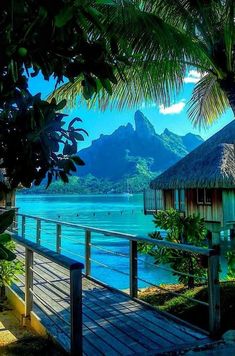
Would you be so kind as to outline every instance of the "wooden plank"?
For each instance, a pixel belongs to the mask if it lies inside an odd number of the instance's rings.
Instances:
[[[182,333],[183,331],[184,333],[187,332],[187,329],[183,327]],[[120,296],[117,297],[120,298]],[[152,311],[149,312],[152,313]],[[96,286],[97,288],[97,283]],[[89,283],[90,283],[90,282],[89,281]],[[181,328],[182,330],[182,327]],[[177,329],[176,330],[177,332]]]
[[[111,305],[109,306],[105,305],[104,310],[119,320],[124,322],[135,330],[138,324],[138,333],[142,341],[145,341],[144,344],[145,347],[151,345],[151,347],[154,347],[153,342],[155,343],[155,348],[161,345],[169,346],[174,343],[178,343],[182,341],[173,337],[169,338],[169,333],[154,325],[154,329],[152,323],[146,320],[144,322],[141,317],[136,314],[136,310],[131,310],[127,308],[116,308]],[[99,300],[95,298],[91,300],[90,296],[88,301],[92,301],[93,305],[98,305],[101,309],[103,304],[104,304],[102,299],[99,303]],[[114,312],[118,312],[117,314]]]
[[[136,308],[136,304],[139,305],[140,309],[138,309],[142,311],[147,314],[145,315],[150,315],[153,320],[156,319],[157,324],[159,319],[165,323],[165,327],[168,331],[169,318],[166,317],[149,308],[147,308],[141,304],[135,302],[128,298],[129,297],[122,294],[116,293],[115,293],[111,290],[106,289],[103,287],[107,292],[106,293],[110,292],[110,298],[112,299],[116,298],[118,303],[128,300],[128,307],[133,306]],[[183,325],[184,324],[178,324],[174,322],[173,323],[174,327],[172,331],[175,330],[178,334],[178,330],[181,334],[181,338],[185,333],[193,336],[191,337],[196,338],[198,339],[206,337],[203,333],[200,333]],[[90,280],[91,285],[93,282],[95,286],[95,282],[91,281]]]
[[[171,332],[175,331],[176,335],[180,332],[181,336],[181,338],[185,339],[185,334],[193,337],[193,339],[200,339],[206,337],[205,334],[200,333],[194,330],[195,329],[190,329],[189,327],[183,326],[183,324],[176,323],[176,322],[168,318],[157,312],[157,310],[155,311],[131,300],[128,300],[128,308],[135,308],[136,310],[136,304],[137,304],[141,307],[137,310],[136,311],[137,313],[141,311],[143,315],[144,318],[145,314],[147,316],[151,316],[152,321],[156,320],[157,324],[161,323],[162,327],[167,330],[171,329],[171,324],[173,327]],[[124,295],[120,296],[118,295],[117,301],[121,302],[122,300],[126,300]],[[112,293],[110,299],[113,299],[114,297]]]
[[[125,322],[135,330],[138,324],[138,333],[143,333],[143,337],[145,338],[147,343],[154,341],[157,345],[161,344],[165,342],[168,346],[171,342],[161,336],[162,329],[158,334],[156,325],[153,333],[152,324],[149,328],[148,322],[143,323],[140,318],[136,318],[135,312],[131,311],[126,308],[121,308],[118,304],[114,305],[110,303],[109,304],[105,303],[106,295],[101,296],[99,292],[98,296],[97,293],[90,291],[87,303],[91,303],[90,304],[93,309],[95,305],[100,308],[100,311],[104,311],[102,317],[106,317],[108,319],[109,315],[114,316],[120,320],[122,320]],[[90,298],[92,294],[93,298]],[[159,332],[159,327],[158,330]]]
[[[115,326],[115,330],[119,330],[126,335],[122,338],[123,345],[127,344],[133,348],[134,347],[142,351],[151,350],[157,348],[159,349],[159,339],[157,344],[156,340],[152,340],[146,335],[144,335],[143,329],[142,329],[136,325],[133,328],[133,323],[129,320],[124,315],[118,314],[113,313],[112,317],[110,310],[108,315],[103,314],[101,309],[97,308],[95,311],[100,317],[108,322],[108,324]],[[94,307],[90,303],[90,307],[92,307],[92,312],[94,312]]]
[[[109,346],[113,347],[122,354],[130,354],[130,351],[134,352],[133,351],[125,345],[121,343],[118,339],[114,338],[110,333],[105,330],[104,331],[101,327],[97,328],[97,326],[99,326],[97,322],[95,322],[91,319],[90,319],[86,316],[87,312],[85,310],[85,320],[84,325],[86,325],[88,329],[92,329],[92,331],[94,331],[97,336],[102,336],[103,341],[109,344]],[[69,308],[69,303],[59,299],[53,300],[54,295],[52,291],[51,290],[52,286],[49,285],[49,289],[45,282],[44,281],[42,285],[41,283],[41,279],[37,277],[35,291],[42,297],[46,297],[51,305],[56,309],[58,313],[61,313],[61,305],[63,309],[64,308]],[[67,310],[67,318],[65,319],[69,320],[69,313]],[[115,329],[113,335],[116,335],[117,333]],[[91,314],[93,314],[93,310],[92,309]],[[56,290],[56,296],[58,295]],[[107,349],[106,345],[104,348]],[[65,315],[62,316],[65,317]],[[115,354],[114,351],[113,354]]]
[[[97,329],[98,322],[95,318],[94,320],[90,319],[93,323],[93,329],[95,324],[96,332],[99,336],[100,333],[106,334],[104,340],[110,340],[112,337],[112,333],[115,337],[117,334],[120,338],[120,335],[123,336],[124,341],[128,343],[133,343],[133,340],[129,338],[126,334],[122,334],[118,329],[114,328],[112,329],[114,330],[110,330],[110,326],[112,326],[112,324],[107,325],[107,324],[103,323],[107,329],[108,333],[104,330],[104,332],[101,328]],[[94,315],[98,320],[102,320],[102,318],[94,312],[94,310],[93,305],[90,313],[84,301],[84,315],[87,316],[87,314],[94,318]],[[51,299],[53,297],[53,293],[52,293],[47,290],[47,286],[43,284],[44,285],[39,285],[39,288],[42,290],[41,295],[48,296],[48,294]],[[63,305],[63,307],[69,307],[69,304],[57,299],[57,303],[60,305]],[[121,350],[117,350],[123,353],[124,346],[126,350],[125,354],[128,354],[131,350],[127,348],[125,344],[123,344]],[[118,340],[115,338],[116,342],[115,345],[116,349],[118,345],[119,349],[120,349],[120,344]],[[139,344],[135,343],[136,344],[135,346],[141,349],[139,346]],[[50,299],[50,303],[52,303],[55,308],[55,302],[54,304]],[[89,327],[90,327],[90,325],[86,325],[86,323],[83,324]],[[143,349],[144,352],[147,349]],[[58,312],[61,310],[57,310]]]
[[[84,310],[84,315],[91,319],[95,317],[96,318],[96,322],[101,328],[106,329],[108,333],[112,335],[122,346],[120,347],[124,350],[122,352],[133,352],[138,348],[142,351],[145,351],[146,349],[142,347],[139,343],[134,340],[128,335],[120,328],[120,325],[115,325],[115,323],[112,323],[112,320],[107,320],[106,318],[100,317],[100,315],[96,313],[96,309],[92,307],[93,308],[89,308],[88,305],[85,305]]]
[[[91,355],[131,355],[138,354],[147,355],[161,352],[163,349],[170,350],[176,349],[188,343],[193,345],[195,342],[205,340],[206,336],[202,334],[196,333],[188,328],[173,321],[146,307],[113,289],[104,287],[96,282],[83,277],[83,334],[84,354]],[[41,276],[35,274],[34,287],[34,292],[37,293],[47,301],[59,314],[62,317],[69,321],[69,298],[70,284],[67,270],[49,261],[43,257],[35,254],[35,261],[34,268]],[[61,324],[61,320],[56,315],[52,316],[49,309],[37,302],[44,311],[48,318],[52,319],[49,324],[55,328],[57,324]],[[68,334],[70,330],[68,326],[62,325],[61,329]],[[21,246],[19,249],[20,258],[24,259],[24,252]],[[24,285],[19,283],[23,291]]]

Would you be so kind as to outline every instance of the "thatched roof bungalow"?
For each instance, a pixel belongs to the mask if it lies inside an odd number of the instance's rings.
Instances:
[[[150,184],[151,189],[145,192],[145,213],[152,213],[158,210],[173,208],[181,211],[186,215],[190,215],[194,213],[199,213],[205,220],[209,224],[215,224],[223,229],[232,227],[235,223],[235,148],[234,144],[235,140],[235,120],[234,120],[174,165],[153,180]]]

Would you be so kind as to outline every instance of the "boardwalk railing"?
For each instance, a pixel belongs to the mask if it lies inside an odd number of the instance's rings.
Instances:
[[[143,284],[156,287],[160,289],[165,289],[162,285],[158,285],[151,281],[147,280],[147,277],[142,277],[139,272],[139,267],[143,262],[149,264],[153,268],[166,271],[170,275],[174,274],[183,276],[196,277],[185,272],[176,271],[161,265],[155,265],[153,262],[143,261],[137,250],[138,243],[148,243],[160,247],[164,247],[170,249],[183,251],[198,256],[202,259],[207,262],[206,268],[207,276],[202,278],[201,284],[208,287],[208,302],[188,297],[176,291],[166,291],[175,296],[180,296],[192,302],[197,303],[207,308],[209,312],[209,331],[211,335],[217,334],[220,328],[220,296],[219,273],[219,249],[214,249],[202,248],[185,244],[177,244],[162,240],[155,240],[145,237],[134,235],[92,227],[33,216],[22,214],[17,214],[17,222],[14,228],[18,235],[22,236],[21,243],[27,238],[35,241],[34,248],[45,245],[56,252],[57,254],[74,255],[78,258],[83,260],[85,267],[85,276],[97,280],[92,273],[92,269],[95,265],[113,272],[119,273],[129,279],[129,294],[131,298],[138,298],[138,286],[139,282]],[[126,243],[126,252],[115,251],[107,247],[107,240],[109,237],[114,238]],[[106,261],[108,256],[113,256],[118,257],[119,261],[123,259],[127,268],[110,265]],[[102,253],[105,257],[105,261],[99,261],[97,257],[93,257],[94,250]],[[77,245],[83,246],[83,251],[78,253],[74,250]],[[97,235],[105,237],[96,242]],[[98,282],[103,282],[99,276]]]
[[[39,273],[34,268],[34,255],[36,254],[42,256],[48,260],[64,268],[69,271],[70,289],[70,321],[69,325],[70,329],[70,347],[69,347],[71,355],[82,355],[82,270],[85,266],[83,264],[68,257],[56,253],[31,241],[20,237],[15,234],[13,236],[14,241],[25,248],[25,279],[23,282],[25,286],[25,307],[24,320],[30,319],[30,314],[33,310],[34,302],[38,301],[43,304],[45,303],[45,299],[34,290],[34,275],[38,277]],[[67,321],[55,311],[47,305],[47,308],[51,309],[51,313],[56,313],[60,320],[60,322],[67,323]],[[52,288],[56,288],[55,283]]]

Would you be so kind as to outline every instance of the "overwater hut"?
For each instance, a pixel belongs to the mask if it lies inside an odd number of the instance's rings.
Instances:
[[[146,190],[144,196],[144,208],[145,214],[151,214],[159,210],[165,210],[171,208],[178,210],[187,216],[194,214],[200,214],[205,220],[208,230],[216,234],[223,230],[231,229],[234,235],[235,219],[235,148],[234,144],[235,140],[235,120],[234,120],[206,141],[155,179],[150,184],[150,189]]]

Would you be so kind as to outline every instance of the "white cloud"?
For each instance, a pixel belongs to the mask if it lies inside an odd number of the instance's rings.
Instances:
[[[190,70],[187,77],[184,78],[184,82],[187,83],[197,83],[203,76],[204,75],[199,72],[195,70]]]
[[[179,114],[184,108],[186,104],[184,99],[178,103],[176,103],[168,107],[165,107],[162,105],[159,106],[159,112],[164,115],[177,114]]]

